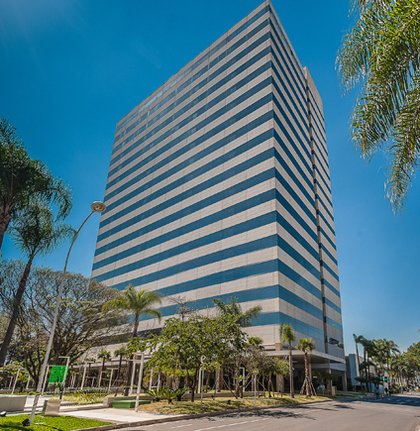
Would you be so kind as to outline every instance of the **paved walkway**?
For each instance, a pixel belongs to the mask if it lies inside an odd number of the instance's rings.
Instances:
[[[133,410],[129,409],[109,408],[102,408],[91,410],[80,410],[76,411],[71,409],[71,407],[64,407],[60,409],[60,415],[69,415],[80,418],[85,418],[94,419],[118,423],[126,423],[157,419],[162,419],[175,416],[182,416],[180,415],[162,414],[140,411],[137,413]]]

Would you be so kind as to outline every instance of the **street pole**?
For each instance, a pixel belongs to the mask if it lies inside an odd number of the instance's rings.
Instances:
[[[203,380],[204,372],[204,363],[201,368],[201,374],[200,379],[201,379],[200,383],[201,395],[201,400],[200,409],[203,410],[203,384],[204,378]]]
[[[202,412],[203,400],[203,386],[204,370],[204,366],[207,360],[206,356],[204,355],[202,355],[200,359],[202,366],[201,374],[200,379],[200,385],[201,399],[201,403],[200,408]]]
[[[109,383],[109,387],[108,392],[111,392],[111,388],[113,373],[114,369],[111,369],[110,379]]]
[[[101,213],[106,210],[106,205],[101,202],[93,202],[91,205],[91,212],[86,218],[76,232],[74,236],[68,251],[61,279],[61,282],[58,295],[54,313],[54,317],[50,335],[48,342],[40,377],[38,384],[36,393],[30,417],[30,424],[32,424],[34,419],[35,414],[39,398],[42,388],[42,384],[47,368],[52,344],[57,323],[62,294],[65,280],[66,276],[67,266],[71,250],[77,238],[80,231],[89,218],[96,212]]]
[[[20,370],[18,370],[16,376],[13,387],[11,394],[12,396],[14,393],[14,392],[18,379],[20,372]]]
[[[80,391],[82,391],[83,390],[86,374],[87,363],[84,363],[84,368],[83,375],[81,383]]]
[[[46,383],[47,383],[48,374],[48,370],[45,374],[44,380],[42,384],[42,388],[41,395],[44,395]],[[47,369],[50,368],[50,365],[47,364]]]
[[[132,364],[133,362],[131,377],[130,386],[129,395],[131,396],[133,392],[134,382],[136,367],[136,362],[133,354]]]
[[[70,358],[69,356],[59,356],[58,358],[66,359],[66,364],[67,372],[69,368]],[[65,378],[62,384],[62,390],[60,394],[60,399],[61,401],[64,392],[65,386],[65,380],[66,380]]]
[[[256,407],[257,390],[257,376],[258,370],[256,369],[253,370],[254,376],[254,407]]]
[[[137,390],[135,407],[135,411],[138,412],[139,400],[140,392],[141,388],[141,384],[143,376],[144,360],[144,353],[141,353],[141,360],[139,374],[138,379]]]

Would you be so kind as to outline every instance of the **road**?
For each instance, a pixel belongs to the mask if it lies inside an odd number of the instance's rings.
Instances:
[[[413,431],[420,426],[420,395],[400,395],[377,400],[337,401],[305,405],[291,408],[284,407],[251,412],[233,413],[221,416],[194,419],[130,428],[126,429],[132,431],[243,431],[269,431],[274,430],[289,431]]]

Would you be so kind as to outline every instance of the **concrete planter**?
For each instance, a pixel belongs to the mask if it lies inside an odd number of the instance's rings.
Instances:
[[[24,409],[27,397],[26,395],[0,395],[0,411],[12,412],[19,411],[24,411]]]

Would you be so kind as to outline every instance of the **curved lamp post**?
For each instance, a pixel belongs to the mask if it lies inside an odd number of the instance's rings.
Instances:
[[[103,202],[96,201],[91,204],[91,213],[88,215],[74,235],[73,239],[68,251],[61,279],[61,282],[58,295],[54,313],[54,317],[50,335],[41,372],[33,405],[30,417],[30,424],[34,423],[33,422],[40,394],[42,390],[43,382],[47,367],[57,322],[58,318],[59,310],[63,288],[66,276],[66,271],[70,253],[72,249],[73,245],[77,238],[80,231],[89,218],[95,213],[101,213],[106,210],[106,206]]]

